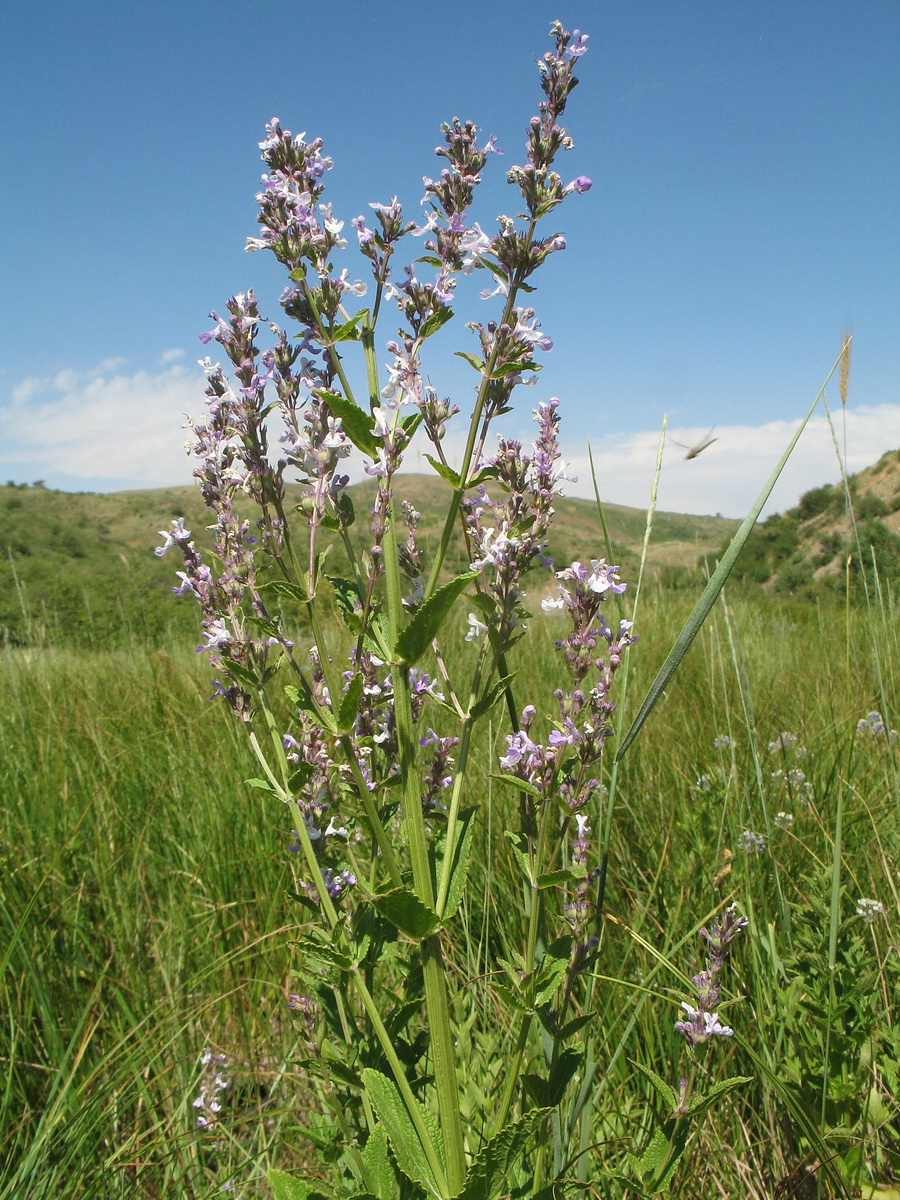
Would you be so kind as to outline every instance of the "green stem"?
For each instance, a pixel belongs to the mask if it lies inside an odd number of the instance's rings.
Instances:
[[[533,1018],[533,1013],[524,1013],[522,1017],[513,1059],[508,1071],[497,1119],[494,1124],[492,1136],[500,1132],[506,1125],[512,1106],[521,1070]],[[542,905],[540,891],[529,883],[530,891],[529,919],[524,967],[526,976],[534,969]],[[540,873],[547,840],[549,804],[545,803],[541,814],[535,858],[532,864],[532,877],[536,879]]]

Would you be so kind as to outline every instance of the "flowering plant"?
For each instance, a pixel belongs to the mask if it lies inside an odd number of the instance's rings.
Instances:
[[[523,581],[529,570],[551,566],[544,549],[564,475],[556,398],[537,403],[533,448],[503,435],[492,452],[488,438],[553,345],[523,300],[536,269],[566,245],[561,233],[538,237],[538,225],[568,197],[590,189],[585,176],[565,183],[553,164],[573,143],[560,123],[588,39],[553,22],[553,47],[539,62],[543,99],[528,128],[524,163],[507,171],[525,212],[499,218],[492,236],[470,217],[473,196],[495,143],[458,118],[443,127],[440,177],[426,180],[422,224],[407,220],[396,197],[350,222],[375,292],[370,308],[347,309],[367,286],[332,261],[347,246],[343,224],[322,197],[331,162],[321,145],[271,122],[260,145],[266,168],[258,198],[260,234],[246,248],[271,251],[290,275],[279,304],[299,334],[264,320],[253,291],[233,296],[202,341],[219,343],[237,380],[205,358],[207,408],[188,445],[203,498],[213,513],[215,566],[205,562],[181,519],[162,535],[185,559],[177,591],[195,597],[218,692],[246,726],[263,775],[251,782],[289,808],[300,863],[295,894],[307,917],[299,944],[301,989],[289,998],[303,1025],[307,1067],[318,1078],[339,1150],[322,1155],[337,1195],[489,1198],[509,1190],[538,1195],[585,1153],[571,1151],[590,1090],[583,1040],[590,1023],[590,968],[597,955],[603,839],[592,843],[603,749],[611,731],[613,677],[634,637],[622,610],[610,625],[601,609],[625,590],[615,566],[601,559],[564,566],[545,609],[558,609],[569,630],[557,643],[567,684],[557,689],[552,714],[517,699],[511,653],[528,628]],[[525,897],[517,943],[496,947],[477,990],[456,953],[474,840],[487,825],[471,783],[473,733],[504,703],[509,724],[493,774],[501,794],[519,797],[504,825]],[[428,382],[421,363],[428,342],[452,317],[457,286],[476,271],[486,272],[499,317],[469,324],[477,345],[460,354],[478,376],[459,464],[446,454],[446,432],[460,409]],[[428,548],[417,534],[421,515],[395,492],[398,472],[415,436],[431,443],[427,458],[449,495],[440,538]],[[344,463],[356,451],[376,485],[361,548]],[[380,317],[400,322],[383,376],[376,327]],[[272,1171],[276,1195],[305,1196],[314,1185]],[[447,556],[455,537],[463,540],[468,570],[449,576]],[[343,354],[355,347],[363,353],[361,400]],[[397,275],[393,258],[410,237],[421,252]],[[469,606],[465,654],[453,607],[464,596]],[[334,545],[344,547],[346,574],[326,569]],[[473,1027],[480,1031],[481,1061],[465,1057]],[[552,1126],[552,1152],[535,1134],[546,1122]],[[268,326],[275,342],[260,352],[256,338]]]

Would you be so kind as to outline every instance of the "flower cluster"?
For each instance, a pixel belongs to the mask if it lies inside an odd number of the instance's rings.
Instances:
[[[858,916],[862,918],[865,923],[871,925],[875,923],[879,916],[884,914],[884,905],[879,901],[873,899],[863,898],[859,898],[856,904],[856,912]]]
[[[748,855],[760,854],[764,852],[765,846],[765,836],[761,833],[748,829],[743,830],[738,839],[738,849]]]
[[[203,1069],[199,1093],[192,1102],[192,1107],[199,1110],[196,1119],[196,1127],[203,1129],[209,1128],[215,1123],[222,1109],[222,1095],[229,1085],[226,1075],[227,1065],[226,1055],[214,1053],[208,1048],[201,1054],[200,1063]]]
[[[892,742],[896,742],[899,736],[896,730],[888,728],[880,712],[876,711],[871,711],[857,722],[857,731],[868,733],[874,738],[883,737]]]
[[[676,1021],[675,1027],[685,1038],[692,1048],[712,1037],[733,1036],[733,1029],[720,1022],[718,1014],[715,1010],[720,994],[717,978],[727,959],[731,942],[748,923],[747,917],[737,917],[735,904],[724,910],[724,914],[711,925],[700,930],[707,944],[707,960],[705,969],[691,978],[696,990],[696,1007],[684,1001],[680,1004],[688,1019]]]

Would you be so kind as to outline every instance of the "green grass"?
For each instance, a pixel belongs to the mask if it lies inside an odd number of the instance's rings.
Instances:
[[[0,485],[0,645],[76,647],[104,650],[142,645],[190,644],[196,633],[196,610],[191,600],[172,601],[175,557],[156,558],[152,549],[162,544],[158,531],[182,515],[201,549],[208,548],[211,517],[195,486],[102,494],[72,494],[50,489]],[[700,578],[698,560],[732,534],[738,523],[727,519],[662,513],[656,519],[650,566],[671,584],[683,585]],[[421,510],[420,543],[429,551],[439,540],[448,488],[433,476],[400,475],[397,492]],[[565,499],[559,502],[550,551],[564,563],[585,555],[585,528],[595,528],[596,514],[592,501]],[[608,514],[611,532],[629,576],[633,576],[644,528],[644,515],[640,510],[611,505]],[[361,519],[372,501],[375,486],[364,483],[349,489]],[[449,564],[456,569],[465,565],[461,546]],[[335,562],[343,553],[336,547]]]
[[[138,640],[118,652],[8,649],[0,658],[1,946],[0,1025],[0,1196],[2,1200],[74,1197],[198,1197],[218,1195],[232,1178],[241,1196],[263,1195],[265,1166],[296,1167],[309,1152],[311,1089],[295,1062],[304,1052],[304,1030],[287,1006],[299,909],[290,897],[295,864],[288,813],[241,782],[258,772],[240,728],[208,696],[209,678],[188,634],[178,652],[149,649]],[[746,1073],[756,1080],[715,1109],[693,1141],[674,1188],[677,1195],[772,1196],[779,1180],[797,1170],[798,1196],[842,1194],[823,1169],[804,1180],[803,1165],[829,1158],[848,1187],[892,1180],[900,1166],[897,1132],[898,962],[899,745],[856,732],[856,721],[872,708],[896,714],[897,611],[890,597],[874,595],[869,610],[840,611],[767,598],[720,604],[621,767],[605,924],[595,997],[600,1033],[589,1140],[603,1145],[588,1159],[598,1195],[622,1195],[599,1183],[599,1170],[645,1142],[654,1098],[635,1061],[676,1083],[686,1050],[672,1027],[700,960],[699,927],[719,904],[734,899],[752,922],[727,969],[721,1012],[738,1036],[708,1056],[710,1078]],[[510,888],[507,797],[485,783],[498,749],[481,743],[472,761],[475,795],[488,817],[468,897],[453,932],[451,954],[458,987],[455,1003],[473,1100],[501,1078],[509,1031],[497,1025],[478,978],[505,949],[518,896]],[[636,708],[690,609],[690,598],[646,588],[630,687],[630,711]],[[552,619],[536,617],[534,643],[514,687],[519,701],[549,693],[556,670]],[[229,1083],[220,1120],[207,1132],[194,1128],[204,1048],[227,1055]],[[802,760],[766,748],[785,729],[809,751]],[[886,911],[871,927],[855,915],[858,897],[880,899]],[[765,836],[763,854],[741,853],[741,834],[748,829]],[[803,770],[808,785],[771,778],[782,768]],[[499,711],[489,735],[502,746]],[[788,829],[776,823],[780,811],[794,816]]]

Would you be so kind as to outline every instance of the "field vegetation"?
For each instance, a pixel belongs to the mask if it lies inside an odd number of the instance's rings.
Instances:
[[[302,1169],[308,1151],[333,1135],[313,1114],[324,1086],[305,1071],[311,1032],[290,999],[303,990],[291,945],[301,923],[291,817],[277,802],[243,783],[257,771],[237,723],[210,697],[210,676],[179,616],[138,620],[139,598],[122,602],[127,621],[89,634],[6,647],[0,659],[0,728],[2,983],[0,1197],[6,1199],[266,1196],[265,1168]],[[730,960],[719,1009],[736,1035],[717,1044],[702,1068],[707,1085],[736,1074],[753,1078],[706,1113],[672,1182],[672,1195],[751,1197],[900,1196],[898,883],[900,764],[890,720],[896,724],[897,608],[888,588],[874,588],[867,603],[838,606],[756,591],[721,601],[641,738],[622,763],[593,1005],[598,1036],[584,1147],[593,1195],[627,1195],[610,1177],[646,1152],[660,1101],[647,1070],[676,1085],[688,1052],[674,1026],[703,958],[699,927],[732,901],[750,921]],[[456,1035],[472,1044],[472,1101],[500,1088],[513,1034],[483,1010],[482,973],[496,955],[521,900],[513,850],[504,836],[513,799],[489,779],[503,745],[495,725],[485,721],[471,776],[488,820],[452,943]],[[633,711],[691,607],[693,594],[668,590],[659,575],[644,592],[626,706]],[[531,652],[514,683],[518,695],[549,695],[554,684],[556,617],[538,614]],[[161,527],[167,514],[135,495],[134,521]],[[68,535],[96,553],[96,535],[75,516]],[[18,490],[24,501],[55,502],[54,497]]]

